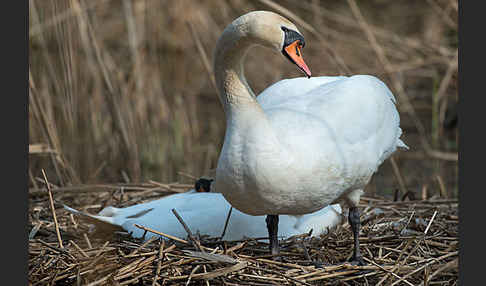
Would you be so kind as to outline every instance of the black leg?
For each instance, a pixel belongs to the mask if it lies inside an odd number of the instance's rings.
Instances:
[[[360,252],[359,241],[360,220],[360,216],[359,211],[357,207],[352,207],[349,209],[349,213],[348,220],[353,232],[354,240],[354,248],[353,255],[350,260],[351,264],[361,265],[365,265]]]
[[[269,235],[270,246],[270,250],[272,255],[278,255],[279,253],[278,236],[277,238],[278,230],[278,225],[279,219],[278,215],[267,215],[266,220],[267,227]]]

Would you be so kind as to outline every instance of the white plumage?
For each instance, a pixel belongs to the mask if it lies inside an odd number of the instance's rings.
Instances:
[[[256,11],[241,16],[226,28],[219,40],[215,52],[214,70],[220,98],[226,114],[226,132],[218,163],[214,185],[234,207],[247,214],[258,215],[305,214],[317,211],[327,205],[342,201],[351,207],[356,207],[364,188],[381,163],[399,147],[408,148],[400,139],[399,115],[395,106],[395,99],[385,84],[376,77],[367,75],[286,79],[273,84],[256,97],[244,76],[243,63],[247,52],[256,43],[281,52],[286,38],[285,30],[300,34],[294,24],[277,14],[263,11]],[[301,57],[299,52],[293,56],[301,69],[308,70]]]
[[[133,237],[141,238],[145,231],[133,225],[138,224],[160,232],[181,238],[187,238],[187,233],[171,211],[174,207],[192,232],[213,237],[218,237],[222,234],[230,205],[221,194],[190,191],[185,193],[170,195],[160,199],[123,208],[107,207],[96,215],[85,213],[66,206],[65,209],[75,214],[80,215],[96,225],[97,231],[103,231],[103,227],[111,231],[119,227],[130,233]],[[280,235],[286,238],[291,236],[308,232],[313,229],[312,235],[316,236],[327,233],[328,229],[333,228],[341,222],[341,206],[333,205],[314,213],[303,216],[280,216]],[[223,239],[229,241],[251,238],[264,237],[268,236],[265,226],[265,216],[249,216],[233,208],[225,235]],[[147,232],[145,236],[146,240],[159,235]]]

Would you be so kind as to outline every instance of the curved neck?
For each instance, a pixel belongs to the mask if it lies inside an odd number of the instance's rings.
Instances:
[[[216,48],[216,53],[214,57],[214,72],[220,100],[224,108],[225,112],[228,116],[232,114],[234,110],[251,106],[255,109],[261,109],[256,100],[256,96],[248,84],[244,74],[244,62],[247,52],[257,41],[248,35],[246,24],[243,23],[238,25],[232,25],[226,28],[218,41]]]

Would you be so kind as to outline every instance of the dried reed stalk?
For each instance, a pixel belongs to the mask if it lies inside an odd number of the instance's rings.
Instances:
[[[455,155],[457,158],[457,154],[452,154],[445,152],[433,150],[428,142],[425,129],[407,95],[406,94],[401,81],[396,74],[392,72],[391,65],[382,47],[378,43],[375,37],[363,16],[355,0],[347,0],[353,14],[355,16],[366,35],[378,58],[383,67],[391,79],[394,88],[397,93],[399,99],[404,106],[404,111],[409,114],[420,136],[420,140],[423,148],[426,152],[426,154],[437,157],[448,158]]]
[[[63,249],[63,244],[59,229],[59,225],[58,223],[56,214],[54,206],[53,198],[49,183],[47,179],[47,177],[43,169],[42,168],[42,172],[49,195],[49,199],[51,211],[54,221],[56,233],[59,245],[60,248]]]

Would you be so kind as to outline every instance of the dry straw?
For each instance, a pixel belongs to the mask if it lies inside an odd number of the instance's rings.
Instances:
[[[126,181],[131,182],[154,179],[170,182],[182,179],[179,171],[205,176],[215,167],[225,130],[224,115],[216,94],[211,64],[216,41],[227,23],[247,11],[259,9],[273,10],[293,20],[307,39],[305,57],[314,73],[321,75],[347,75],[364,73],[378,76],[390,86],[398,98],[405,141],[412,147],[410,151],[395,155],[396,166],[383,166],[384,170],[396,174],[384,178],[387,182],[398,180],[402,192],[417,182],[414,177],[425,173],[414,170],[430,170],[426,176],[448,178],[444,183],[449,193],[457,192],[457,137],[453,138],[456,131],[445,130],[443,126],[457,101],[457,47],[454,40],[457,36],[457,4],[453,1],[424,1],[405,7],[392,1],[382,1],[378,10],[371,2],[339,1],[274,1],[270,0],[197,2],[185,0],[177,1],[91,1],[82,0],[29,1],[30,29],[29,102],[30,184],[35,187],[42,168],[55,175],[55,184],[64,187],[89,183]],[[279,57],[259,50],[250,56],[245,66],[250,84],[257,93],[274,82],[283,78],[299,76],[298,71]],[[265,69],[260,63],[265,60]]]
[[[29,285],[132,285],[136,284],[169,285],[314,285],[331,284],[356,285],[455,285],[458,278],[458,237],[457,130],[445,124],[458,100],[457,1],[410,1],[406,7],[395,1],[382,1],[378,4],[365,1],[278,1],[266,0],[244,1],[142,1],[30,0],[29,5],[29,230]],[[99,237],[86,222],[54,206],[57,200],[94,214],[107,205],[124,207],[192,189],[194,179],[210,173],[215,167],[225,130],[224,115],[216,94],[211,64],[213,48],[225,25],[243,13],[258,9],[273,10],[293,20],[306,36],[305,57],[314,73],[325,75],[373,74],[385,81],[398,98],[405,141],[412,150],[395,154],[389,164],[383,164],[370,185],[380,193],[363,198],[360,207],[363,223],[360,240],[366,266],[354,266],[344,263],[351,255],[353,240],[347,223],[319,239],[309,239],[304,235],[282,241],[282,261],[271,260],[267,245],[259,238],[230,242],[191,235],[189,239],[175,238],[142,225],[136,226],[166,239],[144,242],[119,233]],[[275,81],[300,74],[282,58],[260,51],[249,54],[246,69],[250,83],[257,93]],[[384,189],[401,190],[402,201],[385,199]],[[413,201],[402,199],[417,191],[421,200]],[[308,259],[324,262],[324,268],[316,268]]]
[[[366,266],[353,266],[344,262],[351,256],[353,241],[350,227],[346,222],[327,235],[311,239],[305,234],[281,241],[283,258],[279,261],[272,260],[268,252],[268,244],[258,239],[250,239],[232,242],[220,242],[219,238],[195,237],[189,229],[193,242],[178,238],[138,225],[142,229],[161,235],[165,240],[154,238],[144,242],[122,234],[116,234],[107,240],[106,236],[100,237],[82,218],[74,224],[68,213],[61,208],[58,212],[58,225],[54,221],[53,212],[41,211],[37,218],[42,224],[31,221],[31,226],[40,225],[39,229],[29,240],[29,280],[32,285],[43,285],[51,283],[62,283],[88,285],[129,285],[138,283],[156,285],[168,284],[183,285],[200,282],[215,285],[267,284],[273,282],[284,285],[315,285],[340,282],[346,285],[380,284],[391,285],[403,283],[408,285],[443,284],[451,285],[458,280],[458,223],[457,200],[390,201],[385,199],[364,197],[359,207],[362,211],[362,229],[360,240]],[[81,208],[106,196],[103,192],[87,192],[84,196],[73,201],[75,207]],[[50,200],[40,200],[31,205],[30,216],[35,218],[37,209],[49,210]],[[60,229],[67,244],[60,248],[56,229]],[[324,268],[317,268],[309,259],[323,262]],[[70,195],[58,193],[58,199],[69,199]],[[138,201],[139,197],[135,197],[124,204],[132,204]],[[148,198],[153,197],[157,192],[143,194]]]

